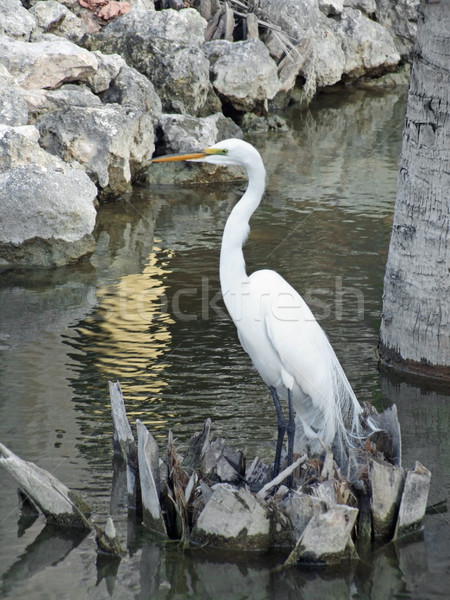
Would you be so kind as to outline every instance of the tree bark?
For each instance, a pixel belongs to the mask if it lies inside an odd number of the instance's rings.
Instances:
[[[449,239],[450,217],[450,0],[422,0],[419,12],[419,27],[414,52],[398,180],[393,226],[384,282],[383,310],[380,334],[379,352],[382,364],[442,379],[450,379],[450,246]]]

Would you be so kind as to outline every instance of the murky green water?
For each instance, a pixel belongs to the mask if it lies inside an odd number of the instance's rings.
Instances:
[[[281,558],[273,555],[226,555],[199,550],[182,553],[175,544],[157,546],[145,532],[128,527],[121,499],[111,499],[112,459],[108,380],[120,379],[131,421],[142,418],[163,445],[169,427],[182,446],[207,416],[232,445],[245,449],[247,456],[272,457],[276,421],[267,391],[240,346],[219,294],[218,262],[221,233],[227,216],[244,185],[196,188],[154,187],[138,189],[130,199],[102,207],[98,217],[96,254],[88,264],[49,272],[3,273],[0,280],[0,440],[21,456],[49,470],[89,501],[99,522],[104,522],[111,509],[128,553],[119,563],[97,562],[94,539],[64,537],[45,527],[41,518],[19,533],[16,488],[10,477],[0,470],[0,570],[5,598],[143,598],[306,598],[446,598],[450,583],[449,514],[427,515],[423,537],[409,544],[388,547],[353,568],[334,571],[272,571]],[[397,92],[374,96],[360,92],[320,97],[307,113],[289,112],[290,133],[260,135],[251,140],[260,149],[268,170],[268,188],[263,202],[254,217],[246,254],[248,271],[264,267],[275,268],[301,292],[325,328],[360,399],[369,399],[379,407],[397,402],[403,433],[404,464],[411,467],[417,458],[433,472],[430,503],[448,498],[450,489],[449,392],[378,374],[375,355],[381,305],[382,281],[392,217],[405,96]]]

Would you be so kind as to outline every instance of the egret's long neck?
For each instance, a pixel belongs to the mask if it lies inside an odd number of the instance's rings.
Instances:
[[[261,201],[265,185],[265,169],[261,159],[258,165],[247,169],[249,182],[246,192],[230,213],[223,232],[220,259],[220,278],[222,294],[226,305],[233,318],[233,307],[236,295],[242,294],[242,285],[247,279],[243,250],[243,246],[249,234],[249,220]]]

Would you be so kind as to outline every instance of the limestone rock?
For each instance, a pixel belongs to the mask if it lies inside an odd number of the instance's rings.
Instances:
[[[155,123],[160,116],[162,109],[161,101],[155,90],[154,86],[148,78],[141,74],[135,69],[125,64],[121,68],[118,74],[110,83],[108,88],[101,96],[103,102],[110,103],[116,103],[126,107],[132,107],[149,114]]]
[[[375,14],[378,22],[389,30],[393,36],[396,47],[403,59],[410,59],[414,43],[417,33],[418,10],[420,4],[420,0],[397,0],[393,3],[392,0],[375,0],[376,6]]]
[[[380,74],[393,69],[400,62],[400,56],[395,46],[394,40],[386,28],[366,17],[359,11],[347,7],[342,13],[340,21],[331,21],[335,32],[340,35],[345,56],[344,74],[347,78],[354,79],[367,74]]]
[[[73,81],[88,82],[89,78],[98,70],[98,62],[95,55],[67,40],[53,36],[48,36],[40,41],[31,43],[15,40],[5,37],[0,37],[0,61],[15,78],[17,83],[24,88],[47,88],[54,89],[67,82]]]
[[[158,135],[160,144],[159,148],[161,153],[165,154],[189,152],[193,150],[198,150],[211,145],[222,139],[233,137],[241,138],[243,134],[239,127],[229,118],[225,117],[220,113],[202,118],[176,114],[163,114],[159,120]],[[187,182],[191,183],[205,181],[229,181],[243,176],[243,171],[237,167],[226,168],[215,165],[210,165],[198,163],[164,163],[157,167],[153,166],[147,170],[147,178],[149,182],[161,184]]]
[[[82,19],[77,16],[68,8],[63,4],[54,0],[36,1],[28,12],[35,17],[39,33],[51,33],[58,35],[76,43],[80,41],[88,32],[87,26],[83,23]]]
[[[87,43],[89,48],[101,50],[105,53],[119,53],[127,63],[149,79],[154,86],[161,100],[164,111],[186,114],[198,115],[207,101],[211,91],[211,85],[209,79],[209,64],[201,49],[204,38],[206,22],[197,11],[190,9],[179,11],[168,10],[160,11],[132,11],[107,26],[98,34],[90,38]]]
[[[37,26],[36,20],[30,12],[25,9],[20,0],[2,0],[0,4],[0,36],[5,35],[18,40],[29,41],[33,32]]]
[[[43,115],[37,119],[36,123],[41,135],[41,145],[50,152],[59,156],[66,161],[74,160],[80,163],[94,182],[99,186],[103,196],[112,195],[120,195],[129,189],[132,177],[136,175],[149,164],[154,149],[153,124],[150,116],[140,111],[111,104],[91,107],[70,107],[57,110]]]
[[[0,124],[12,126],[19,126],[28,124],[28,110],[27,105],[21,94],[21,88],[15,84],[14,79],[3,65],[0,64],[0,87],[1,91],[0,98]]]
[[[0,208],[0,262],[5,265],[29,266],[33,265],[48,266],[58,265],[74,262],[92,253],[94,249],[94,241],[92,236],[96,215],[94,204],[97,190],[84,172],[78,168],[73,168],[41,149],[37,143],[22,135],[23,128],[10,128],[4,130],[0,142],[0,194],[2,201]]]
[[[265,45],[260,40],[253,39],[245,41],[232,43],[225,40],[220,40],[206,43],[203,48],[211,64],[211,77],[214,88],[224,101],[230,103],[237,111],[251,111],[257,108],[264,107],[268,100],[272,100],[280,88],[280,84],[277,73],[277,67]],[[245,70],[241,67],[245,63]]]

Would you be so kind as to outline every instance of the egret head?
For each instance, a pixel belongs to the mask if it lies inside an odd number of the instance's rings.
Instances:
[[[168,162],[179,161],[204,162],[212,164],[228,166],[233,165],[242,166],[247,169],[256,163],[262,162],[259,153],[251,144],[239,139],[233,138],[221,141],[201,151],[184,154],[171,155],[159,157],[152,160],[152,162]]]

